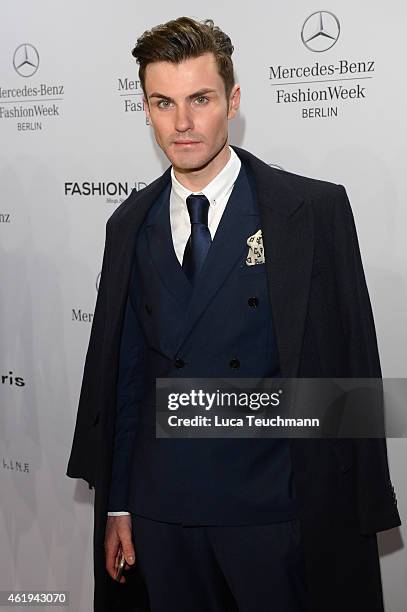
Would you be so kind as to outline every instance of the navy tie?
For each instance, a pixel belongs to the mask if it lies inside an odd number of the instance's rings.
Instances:
[[[192,194],[187,197],[186,201],[191,223],[191,234],[186,245],[183,258],[182,266],[189,280],[193,284],[204,262],[212,241],[208,225],[208,218],[209,202],[205,195],[196,195]]]

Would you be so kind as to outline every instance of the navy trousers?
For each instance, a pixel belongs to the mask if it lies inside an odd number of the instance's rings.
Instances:
[[[224,526],[188,526],[157,521],[133,514],[132,519],[133,536],[138,567],[147,589],[151,612],[307,612],[307,591],[299,522],[295,520],[262,525]]]

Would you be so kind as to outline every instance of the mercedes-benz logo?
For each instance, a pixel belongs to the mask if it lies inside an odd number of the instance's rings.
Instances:
[[[101,272],[99,272],[99,273],[96,280],[96,289],[98,293],[99,290],[99,286],[101,274]]]
[[[38,52],[34,46],[28,43],[24,43],[17,47],[14,53],[13,60],[13,64],[16,71],[20,76],[25,77],[30,77],[35,74],[38,69],[39,65],[39,56]]]
[[[326,11],[317,11],[310,15],[304,22],[301,33],[301,38],[304,45],[310,50],[314,52],[323,52],[333,47],[339,38],[340,32],[340,24],[338,19],[332,12]]]

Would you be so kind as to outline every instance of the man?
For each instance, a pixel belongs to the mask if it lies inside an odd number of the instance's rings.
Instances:
[[[146,112],[157,142],[171,163],[171,168],[141,192],[133,192],[108,221],[101,280],[87,357],[68,476],[83,478],[95,487],[95,612],[118,610],[119,586],[114,581],[121,549],[128,568],[133,566],[143,578],[152,612],[214,611],[275,612],[383,610],[376,532],[401,524],[389,475],[384,439],[346,440],[157,439],[154,432],[155,379],[161,377],[243,378],[282,377],[381,377],[373,319],[351,210],[344,187],[275,170],[246,151],[228,145],[228,121],[237,115],[241,88],[234,82],[231,40],[210,21],[202,23],[183,17],[152,29],[139,38],[133,53],[139,63]],[[252,237],[261,238],[264,258],[247,257]],[[135,609],[142,604],[138,594],[127,609]],[[125,574],[131,584],[132,569]]]

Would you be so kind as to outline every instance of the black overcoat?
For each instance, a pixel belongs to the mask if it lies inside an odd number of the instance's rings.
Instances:
[[[282,377],[381,377],[381,372],[374,323],[352,212],[345,190],[342,186],[303,177],[272,168],[243,149],[233,147],[254,178],[261,223],[270,296]],[[380,439],[293,439],[292,444],[292,466],[299,505],[301,530],[306,562],[311,612],[339,612],[382,611],[380,574],[377,552],[376,532],[400,525],[395,496],[389,474],[385,440]],[[133,191],[108,220],[101,278],[85,366],[73,444],[67,472],[68,477],[85,479],[95,489],[94,530],[95,612],[133,611],[142,607],[143,594],[137,570],[130,575],[127,586],[118,585],[106,574],[104,557],[104,538],[114,439],[116,386],[121,330],[137,231],[152,204],[170,180],[170,169],[142,191]]]

